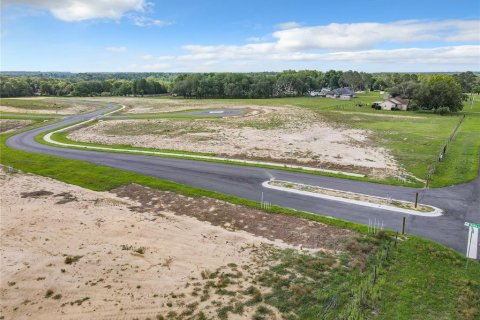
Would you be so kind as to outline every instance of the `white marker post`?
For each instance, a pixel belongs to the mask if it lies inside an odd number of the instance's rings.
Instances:
[[[465,226],[468,226],[469,228],[467,247],[466,257],[469,258],[473,259],[477,259],[478,251],[478,244],[479,232],[480,224],[465,222]]]

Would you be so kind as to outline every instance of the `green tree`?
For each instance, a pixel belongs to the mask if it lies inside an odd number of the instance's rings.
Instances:
[[[460,85],[464,93],[470,93],[472,92],[472,88],[477,84],[478,84],[478,76],[473,73],[474,72],[468,71],[456,75],[454,76],[456,80]]]
[[[442,75],[436,75],[430,77],[421,83],[416,91],[413,99],[416,106],[422,109],[435,111],[441,107],[444,111],[446,107],[451,112],[456,112],[463,109],[462,99],[463,95],[460,85],[456,82],[452,76]]]

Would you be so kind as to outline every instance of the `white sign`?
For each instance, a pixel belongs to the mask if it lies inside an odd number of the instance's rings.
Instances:
[[[473,223],[465,222],[465,226],[473,228],[480,229],[480,223]]]
[[[469,226],[467,247],[466,257],[470,258],[475,259],[478,259],[477,258],[479,243],[478,238],[479,240],[479,231],[478,227],[472,227],[470,224]]]

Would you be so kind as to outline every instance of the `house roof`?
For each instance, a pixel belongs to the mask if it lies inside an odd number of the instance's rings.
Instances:
[[[409,103],[409,99],[404,99],[400,97],[397,97],[388,99],[390,101],[396,104],[404,105],[408,105]]]
[[[335,94],[340,95],[355,95],[355,91],[351,88],[347,87],[342,87],[344,88],[340,88],[333,90]]]

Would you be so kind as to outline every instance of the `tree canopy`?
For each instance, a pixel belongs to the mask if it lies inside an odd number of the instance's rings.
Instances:
[[[101,96],[152,95],[169,93],[190,98],[264,98],[298,96],[303,96],[326,87],[333,89],[344,87],[349,87],[356,91],[365,90],[386,90],[393,95],[414,100],[418,108],[435,110],[442,106],[454,112],[462,108],[458,98],[461,93],[480,93],[480,77],[471,71],[450,75],[395,73],[368,73],[349,70],[345,71],[331,70],[324,72],[313,70],[288,70],[281,72],[245,73],[78,73],[52,72],[2,72],[0,76],[0,97],[16,97],[37,95],[48,96]]]
[[[427,110],[446,110],[452,112],[456,112],[463,109],[463,105],[462,101],[463,95],[461,87],[455,80],[454,77],[446,75],[436,75],[430,77],[423,81],[422,81],[415,92],[414,98],[414,102],[419,108]]]

